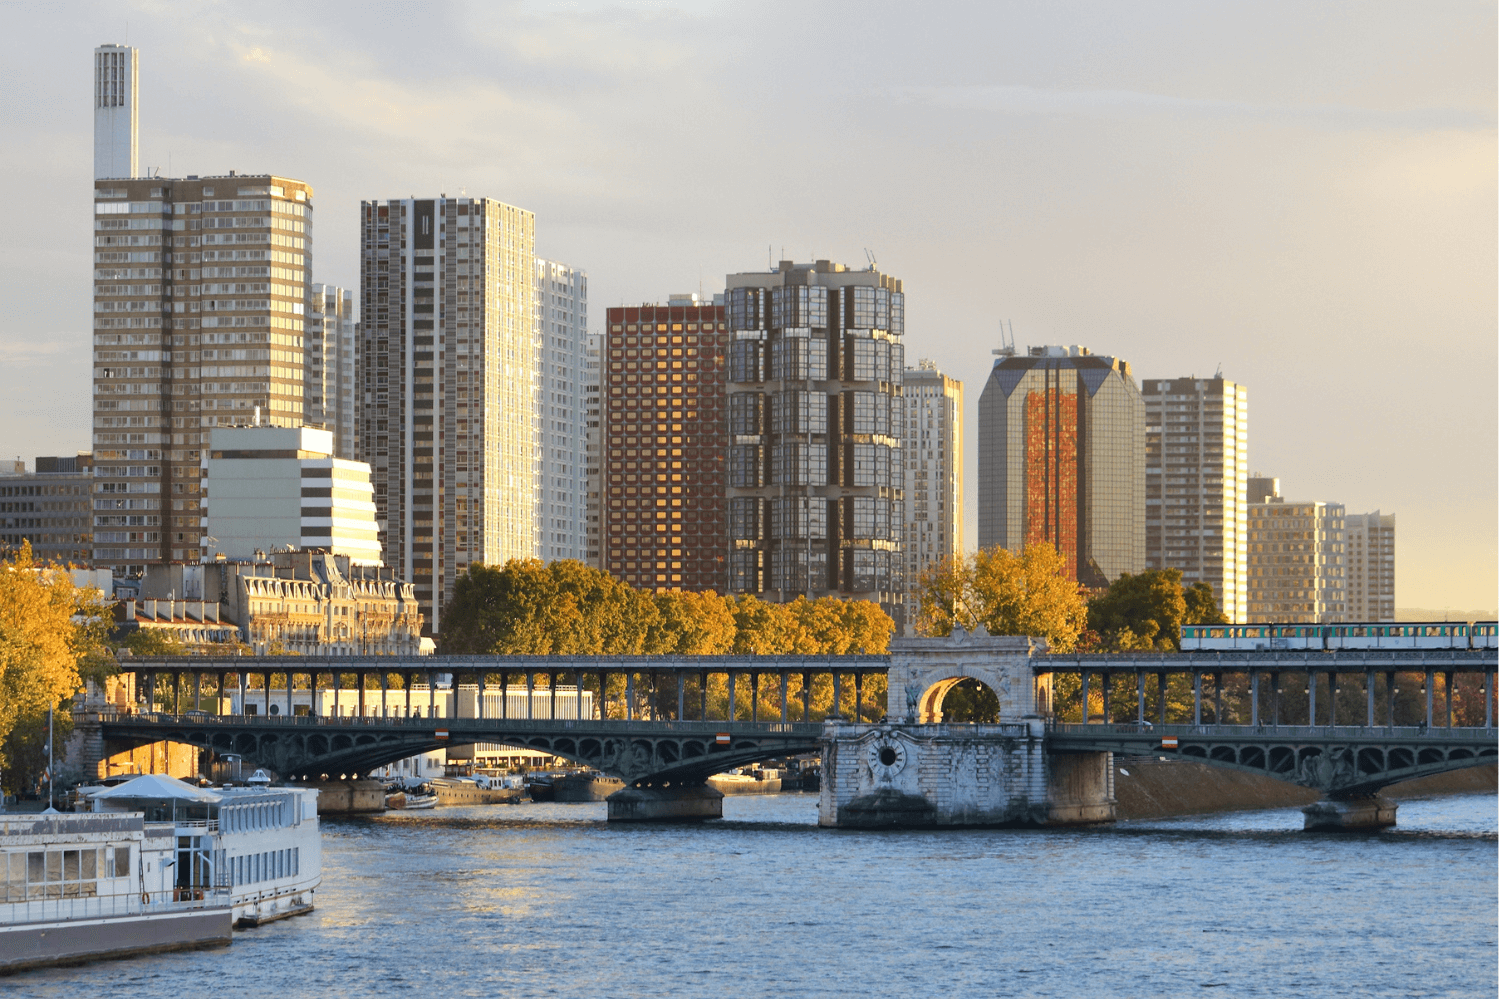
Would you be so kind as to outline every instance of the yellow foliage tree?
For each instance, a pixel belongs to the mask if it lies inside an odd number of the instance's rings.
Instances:
[[[1026,635],[1045,638],[1051,652],[1071,651],[1088,623],[1085,591],[1077,582],[1067,577],[1064,558],[1051,543],[1028,544],[1020,554],[998,546],[963,557],[952,557],[925,570],[918,580],[920,607],[917,629],[923,635],[949,635],[955,624],[971,630],[982,624],[992,635]]]
[[[113,664],[104,644],[108,604],[99,590],[78,588],[65,568],[35,565],[29,544],[25,544],[0,563],[0,746],[4,745],[20,720],[33,719],[62,704],[80,689],[85,677],[102,678]],[[0,751],[0,766],[5,766],[7,753]]]

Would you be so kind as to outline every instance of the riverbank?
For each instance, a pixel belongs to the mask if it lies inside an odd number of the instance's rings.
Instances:
[[[1241,771],[1182,760],[1115,757],[1115,778],[1116,818],[1121,821],[1260,809],[1302,807],[1321,798],[1319,792],[1279,780]],[[1499,765],[1489,764],[1397,784],[1381,793],[1397,801],[1451,793],[1493,793],[1499,790]]]

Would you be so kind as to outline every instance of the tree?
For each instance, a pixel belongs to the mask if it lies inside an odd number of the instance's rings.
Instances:
[[[972,630],[982,623],[992,635],[1024,635],[1045,638],[1051,651],[1066,652],[1074,647],[1087,619],[1082,587],[1067,576],[1064,559],[1054,546],[1043,542],[1030,544],[1020,554],[998,546],[976,552],[971,556],[950,558],[925,570],[918,581],[920,608],[917,629],[924,635],[948,635],[956,624]]]
[[[685,591],[668,591],[654,595],[654,602],[659,616],[647,639],[647,649],[652,654],[713,655],[723,654],[732,650],[736,631],[732,598],[721,597],[712,591],[697,593]]]
[[[77,587],[65,567],[37,567],[27,542],[0,565],[0,748],[0,766],[5,766],[20,747],[10,736],[27,733],[27,744],[35,742],[48,709],[57,709],[80,689],[85,678],[102,680],[114,667],[105,643],[108,603],[99,590]],[[8,774],[7,786],[14,787]]]
[[[1088,602],[1088,628],[1098,635],[1098,646],[1107,651],[1148,650],[1179,651],[1182,624],[1227,623],[1208,584],[1198,583],[1184,590],[1181,584],[1181,570],[1169,568],[1148,571],[1135,575],[1123,573],[1104,591],[1093,596]]]

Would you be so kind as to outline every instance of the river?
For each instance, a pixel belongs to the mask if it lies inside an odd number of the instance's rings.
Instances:
[[[1222,997],[1495,996],[1499,822],[1493,793],[1405,801],[1395,830],[1368,836],[1306,835],[1296,809],[1134,822],[1096,830],[858,832],[817,830],[815,795],[728,797],[723,821],[688,827],[608,827],[602,804],[457,808],[324,822],[324,879],[314,914],[238,933],[231,948],[35,972],[0,980],[0,994],[67,997],[520,996],[610,997],[1209,996]]]

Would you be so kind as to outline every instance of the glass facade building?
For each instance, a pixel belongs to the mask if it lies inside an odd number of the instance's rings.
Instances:
[[[1222,378],[1200,379],[1145,379],[1142,388],[1146,418],[1146,565],[1147,569],[1179,568],[1185,587],[1201,582],[1211,585],[1220,608],[1232,624],[1247,622],[1247,546],[1248,422],[1247,388]]]
[[[450,599],[456,577],[475,562],[493,565],[536,555],[537,397],[536,277],[534,214],[488,198],[443,198],[361,202],[361,279],[359,460],[370,464],[384,557],[399,577],[411,580],[430,633],[440,633],[442,604]]]
[[[1145,568],[1145,430],[1143,401],[1127,362],[1073,346],[1032,347],[1023,356],[1006,349],[994,364],[979,402],[979,546],[1019,550],[1036,541],[1049,541],[1063,554],[1069,576],[1092,588],[1105,587],[1123,572],[1138,573]]]
[[[783,260],[777,270],[728,275],[726,297],[732,340],[729,353],[729,589],[736,593],[767,594],[778,601],[834,595],[877,601],[902,629],[905,616],[903,407],[904,301],[902,282],[873,268],[856,271],[824,260],[805,265]]]

